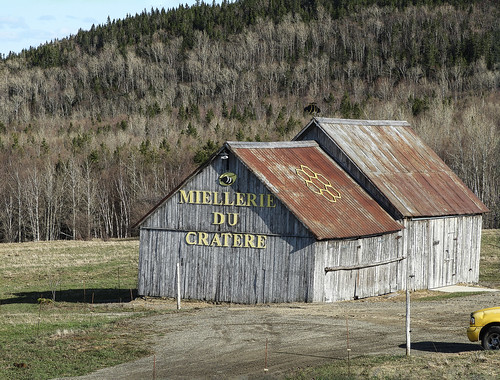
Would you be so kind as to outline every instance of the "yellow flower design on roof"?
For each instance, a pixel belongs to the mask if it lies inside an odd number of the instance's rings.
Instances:
[[[334,188],[329,180],[321,174],[315,172],[307,166],[301,165],[300,169],[296,169],[296,173],[300,178],[304,180],[307,187],[313,192],[317,194],[321,195],[325,198],[330,202],[335,202],[342,197],[341,196],[340,192]]]

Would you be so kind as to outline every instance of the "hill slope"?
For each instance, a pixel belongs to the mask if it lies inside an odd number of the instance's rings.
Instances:
[[[408,120],[422,137],[441,156],[493,211],[484,221],[487,227],[498,227],[499,204],[500,114],[499,106],[500,48],[499,5],[493,1],[414,1],[415,5],[405,6],[399,1],[291,1],[244,0],[233,3],[203,4],[166,11],[154,10],[108,23],[46,45],[4,58],[0,63],[0,174],[1,178],[0,239],[5,241],[129,235],[129,226],[225,140],[288,140],[312,117],[303,108],[314,101],[324,116],[355,118]]]

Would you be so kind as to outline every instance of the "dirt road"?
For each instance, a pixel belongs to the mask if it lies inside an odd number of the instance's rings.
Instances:
[[[348,324],[351,357],[375,354],[405,354],[405,320],[406,306],[404,293],[370,299],[326,304],[289,304],[252,306],[185,303],[179,312],[140,319],[136,323],[147,324],[156,333],[151,345],[156,355],[114,367],[104,369],[78,379],[92,380],[99,379],[152,379],[154,370],[156,379],[237,378],[241,379],[276,378],[296,368],[347,359],[347,328]],[[439,352],[455,353],[480,350],[480,344],[468,342],[465,332],[471,311],[481,308],[500,304],[500,293],[496,292],[435,301],[417,300],[425,296],[435,295],[435,292],[419,292],[412,295],[411,309],[412,343],[412,356]],[[175,308],[175,302],[167,302],[154,307]],[[267,341],[267,372],[264,372]]]

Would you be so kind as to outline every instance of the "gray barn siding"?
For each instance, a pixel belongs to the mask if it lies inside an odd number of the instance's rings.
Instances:
[[[482,226],[482,216],[478,215],[460,216],[425,219],[407,219],[402,222],[406,227],[403,231],[404,249],[409,259],[410,274],[414,276],[411,281],[411,290],[422,289],[428,289],[460,283],[477,283],[479,279],[480,239],[480,233]]]
[[[156,227],[174,230],[193,231],[236,232],[273,235],[311,237],[310,233],[301,222],[296,219],[280,201],[276,199],[276,208],[271,208],[199,205],[193,204],[180,204],[178,192],[153,213],[142,225],[142,227]],[[193,178],[182,189],[186,191],[193,190],[204,190],[235,193],[240,192],[245,193],[266,194],[270,193],[257,177],[252,173],[239,161],[230,155],[228,160],[215,160],[212,165],[206,168]],[[212,225],[212,212],[239,212],[239,222],[237,226],[229,226],[225,224],[217,226]],[[219,175],[228,170],[232,171],[239,176],[234,186],[222,187],[217,183]],[[233,161],[228,165],[230,169],[222,167],[225,161]]]
[[[354,240],[334,240],[317,243],[315,270],[315,301],[335,301],[374,296],[406,289],[406,265],[411,276],[410,283],[411,290],[428,289],[460,283],[476,283],[479,278],[480,231],[482,222],[481,215],[412,220],[405,220],[401,239],[396,239],[397,234]],[[324,273],[326,267],[341,267],[382,262],[404,256],[408,258],[408,263],[404,260],[362,269],[342,270]]]
[[[403,243],[398,233],[366,238],[355,240],[330,240],[316,243],[315,282],[314,302],[330,302],[375,296],[405,289],[405,269],[406,261],[402,260],[403,254]],[[353,266],[363,266],[358,269],[343,269],[325,272],[325,267],[337,269]],[[382,263],[375,266],[368,266],[374,263]],[[394,262],[387,262],[396,259],[402,259]]]
[[[275,237],[269,237],[267,248],[259,250],[246,248],[232,249],[207,249],[208,247],[195,246],[179,249],[184,242],[184,232],[144,228],[141,232],[141,258],[140,262],[139,293],[148,296],[175,297],[177,293],[176,264],[181,261],[181,296],[185,299],[198,299],[251,304],[273,302],[312,302],[313,239],[296,238],[285,240]]]
[[[143,295],[171,297],[176,297],[176,264],[181,261],[181,294],[183,298],[242,303],[280,302],[312,302],[313,293],[314,239],[310,233],[279,200],[275,198],[276,208],[222,206],[191,204],[179,204],[179,195],[177,192],[147,218],[141,226],[140,239],[139,293]],[[216,160],[186,183],[182,190],[209,190],[218,192],[269,193],[266,187],[239,161],[229,154],[229,160]],[[184,239],[187,231],[247,233],[267,235],[266,249],[219,247],[187,245]],[[213,225],[212,212],[239,212],[239,223],[235,226]],[[232,187],[221,187],[218,183],[219,174],[229,170],[237,174],[238,178]]]

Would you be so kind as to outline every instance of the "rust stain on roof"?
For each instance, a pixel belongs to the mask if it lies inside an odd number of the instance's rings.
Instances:
[[[318,239],[350,238],[375,235],[402,230],[402,225],[395,221],[337,164],[314,142],[262,143],[238,143],[230,142],[226,145],[276,196]]]
[[[405,217],[413,217],[476,214],[487,212],[487,208],[479,199],[439,157],[415,133],[407,122],[397,121],[377,121],[316,118],[312,121],[318,125]]]

